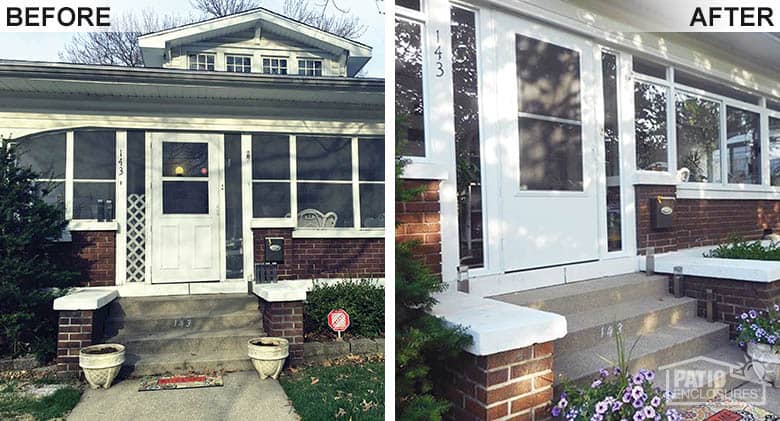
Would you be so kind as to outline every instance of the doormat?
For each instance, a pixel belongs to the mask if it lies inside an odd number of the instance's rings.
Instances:
[[[780,417],[766,410],[750,404],[733,400],[725,397],[721,395],[712,400],[701,405],[680,411],[683,421],[698,421],[702,420],[709,421],[780,421]]]
[[[138,391],[151,391],[162,390],[183,389],[213,387],[223,387],[223,381],[222,375],[209,375],[187,374],[189,375],[157,376],[147,377],[142,379]]]

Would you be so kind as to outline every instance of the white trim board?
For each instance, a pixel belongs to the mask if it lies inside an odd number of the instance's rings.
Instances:
[[[780,262],[740,259],[706,258],[702,256],[716,246],[704,246],[655,255],[655,273],[674,274],[674,267],[682,267],[683,275],[725,279],[754,282],[769,283],[780,281]],[[639,256],[639,267],[642,271],[646,270],[646,256]]]

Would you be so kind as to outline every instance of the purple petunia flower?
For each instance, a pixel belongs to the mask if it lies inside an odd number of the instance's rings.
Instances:
[[[602,382],[600,379],[596,379],[591,385],[591,388],[599,388],[597,387],[601,386]]]
[[[566,398],[564,397],[562,397],[559,401],[557,405],[559,407],[562,409],[566,408],[568,406],[568,402]]]
[[[637,385],[641,385],[644,381],[645,379],[642,373],[638,373],[637,375],[633,377],[633,383]]]
[[[756,311],[754,310],[750,310],[748,313],[748,314],[751,319],[755,319],[758,315]]]
[[[667,420],[672,421],[680,421],[682,418],[680,414],[676,409],[672,408],[671,408],[666,411]]]
[[[560,416],[561,412],[561,408],[557,407],[559,406],[554,406],[551,411],[551,413],[553,417],[557,417]]]
[[[645,406],[643,410],[644,414],[646,418],[653,418],[656,416],[656,412],[654,408],[651,406]]]
[[[622,373],[621,372],[621,371],[619,367],[614,367],[614,371],[613,369],[614,375],[616,375],[616,376]]]
[[[644,394],[644,390],[641,386],[637,385],[638,386],[634,386],[631,390],[631,394],[632,398],[636,400],[642,398],[640,397]]]
[[[741,319],[743,320],[747,320],[749,316],[748,315],[748,314],[743,312],[740,316]]]
[[[644,374],[645,379],[652,382],[655,377],[655,373],[653,371],[649,370],[647,370]]]
[[[597,414],[602,414],[606,413],[609,409],[609,405],[606,402],[603,401],[599,402],[595,405],[595,410]]]
[[[603,421],[603,415],[598,414],[594,414],[591,418],[590,421]]]
[[[643,411],[638,411],[634,414],[633,419],[633,421],[644,421],[646,417],[644,415]]]
[[[775,311],[780,311],[780,304],[774,304],[774,306],[773,307]]]
[[[622,408],[623,404],[623,402],[619,401],[614,401],[612,404],[612,412],[617,412]]]
[[[630,391],[626,391],[628,392],[625,392],[622,398],[622,401],[625,403],[629,403],[631,400],[632,399]]]
[[[658,396],[656,396],[652,398],[650,402],[650,405],[654,407],[658,407],[661,403],[661,398]]]
[[[636,400],[632,402],[632,406],[637,409],[640,409],[644,407],[644,402],[640,400]]]
[[[605,378],[609,376],[610,374],[608,370],[604,368],[601,368],[599,371],[600,375]]]

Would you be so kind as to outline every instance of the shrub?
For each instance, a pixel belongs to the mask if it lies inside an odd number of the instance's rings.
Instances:
[[[57,325],[57,315],[52,309],[52,301],[58,294],[51,289],[72,286],[77,278],[77,274],[62,268],[54,256],[61,256],[52,240],[60,237],[66,224],[61,208],[46,204],[43,199],[47,193],[47,186],[35,182],[37,175],[29,169],[20,167],[13,152],[6,143],[0,141],[0,355],[16,356],[32,352],[44,361],[53,357],[56,347]]]
[[[774,303],[773,307],[766,311],[760,310],[751,310],[742,314],[737,318],[738,324],[736,328],[738,333],[737,341],[741,347],[748,343],[766,344],[772,346],[775,350],[780,351],[780,305]]]
[[[736,236],[732,236],[725,243],[718,246],[714,249],[710,250],[709,254],[703,255],[706,257],[756,260],[780,260],[780,242],[772,242],[765,246],[760,240],[748,241]]]
[[[350,315],[350,326],[346,332],[356,336],[369,337],[376,337],[384,334],[384,287],[377,285],[373,282],[365,279],[358,281],[343,281],[331,284],[315,281],[314,288],[308,293],[306,302],[304,306],[304,328],[306,333],[315,333],[327,335],[334,334],[327,324],[327,315],[332,310],[342,308]]]

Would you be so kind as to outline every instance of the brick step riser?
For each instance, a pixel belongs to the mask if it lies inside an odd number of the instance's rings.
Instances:
[[[648,336],[660,328],[671,326],[696,317],[696,301],[691,301],[676,306],[650,312],[619,321],[622,325],[622,332],[624,337],[630,337],[639,335]],[[607,341],[614,342],[614,336],[609,336],[609,330],[615,331],[610,322],[574,332],[570,332],[563,338],[555,342],[556,355],[564,355],[595,346]]]
[[[206,300],[202,299],[185,299],[158,301],[148,301],[121,299],[112,303],[109,312],[110,316],[116,318],[175,318],[180,315],[209,313],[216,315],[221,315],[240,312],[258,311],[258,301],[250,297],[242,299],[231,298]]]
[[[686,341],[680,342],[672,346],[647,355],[632,359],[629,365],[632,373],[644,368],[656,371],[660,365],[661,366],[681,361],[701,355],[718,348],[728,343],[728,327],[724,327],[707,334],[690,338]],[[598,370],[574,379],[574,383],[584,386],[590,385],[593,380],[599,376]],[[566,375],[566,369],[556,365],[554,370],[556,374],[556,381],[560,381],[559,374]],[[605,361],[604,366],[606,367],[610,365]],[[560,393],[556,389],[556,396]],[[627,343],[627,348],[631,345]]]
[[[178,374],[189,372],[197,372],[201,373],[213,371],[224,371],[229,372],[255,370],[252,364],[248,357],[240,357],[236,357],[212,361],[160,361],[126,362],[121,371],[122,375],[133,377],[152,375],[158,375],[167,373]]]
[[[217,331],[224,329],[262,327],[262,315],[258,312],[252,313],[240,313],[217,317],[204,316],[192,317],[184,317],[173,319],[111,319],[107,320],[105,329],[107,338],[120,333],[125,336],[133,336],[153,332],[165,333],[176,331],[186,332]]]
[[[120,338],[109,338],[109,342],[117,342],[126,346],[128,352],[139,354],[156,354],[190,352],[200,355],[207,353],[213,353],[219,355],[228,352],[244,352],[247,348],[247,342],[251,339],[256,337],[267,336],[262,331],[256,334],[244,336],[218,337],[196,338],[155,339],[124,341]]]
[[[590,291],[579,295],[560,297],[539,302],[529,303],[524,306],[565,315],[588,311],[597,308],[602,308],[628,301],[646,298],[651,299],[663,297],[668,295],[668,281],[664,279],[650,279],[643,283],[620,286],[613,289]]]

